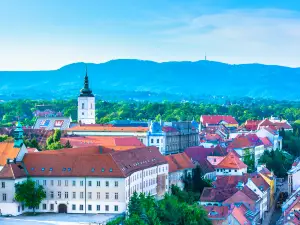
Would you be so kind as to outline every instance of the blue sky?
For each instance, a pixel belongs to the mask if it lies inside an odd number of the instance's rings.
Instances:
[[[218,61],[234,64],[249,63],[259,63],[284,65],[294,67],[300,67],[300,2],[293,0],[278,1],[260,0],[162,0],[74,0],[0,0],[0,70],[41,70],[56,69],[67,64],[77,62],[91,62],[98,63],[121,58],[130,58],[159,61],[194,61],[204,59],[205,51],[209,60]]]

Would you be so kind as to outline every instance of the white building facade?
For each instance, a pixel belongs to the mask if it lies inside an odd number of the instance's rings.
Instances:
[[[97,214],[101,213],[118,214],[126,212],[129,200],[134,192],[149,194],[159,199],[168,191],[168,163],[156,148],[152,147],[151,149],[147,148],[130,150],[123,152],[104,153],[99,155],[89,154],[88,149],[76,156],[76,153],[71,153],[72,149],[56,155],[39,152],[26,154],[22,163],[12,164],[6,164],[0,174],[0,208],[2,215],[16,215],[33,210],[27,208],[21,203],[14,201],[15,190],[15,183],[23,182],[29,176],[35,181],[37,185],[42,185],[46,193],[46,197],[35,211],[40,212],[71,213],[86,213]],[[47,167],[42,167],[45,163],[36,163],[38,160],[42,161],[47,160]],[[137,159],[142,155],[143,161]],[[65,163],[66,167],[62,167]],[[76,166],[71,167],[72,164]]]

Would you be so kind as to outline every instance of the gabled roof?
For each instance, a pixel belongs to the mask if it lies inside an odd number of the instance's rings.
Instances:
[[[229,144],[228,148],[234,149],[247,148],[252,147],[252,144],[248,138],[244,135],[238,135],[237,137],[233,139],[233,141]]]
[[[252,181],[261,191],[265,191],[270,188],[270,186],[260,174],[255,172],[255,173],[250,174],[250,177]]]
[[[273,145],[271,142],[268,138],[269,137],[260,137],[260,139],[266,148],[267,147],[272,147]]]
[[[71,132],[72,131],[78,131],[103,132],[146,132],[148,131],[148,127],[121,127],[105,126],[101,125],[93,126],[85,125],[83,126],[76,126],[68,129],[67,131]]]
[[[223,160],[218,164],[214,167],[216,168],[220,168],[237,169],[242,169],[247,168],[247,165],[240,160],[233,152],[229,152],[227,156],[225,156]]]
[[[266,118],[267,119],[262,120],[258,125],[259,127],[272,126],[273,126],[273,124],[270,120]]]
[[[217,176],[216,180],[213,182],[213,186],[217,188],[231,188],[236,187],[239,182],[243,183],[243,184],[247,183],[248,178],[248,174],[245,174],[241,176]]]
[[[227,189],[221,188],[219,188],[205,187],[200,197],[200,201],[203,202],[222,202],[229,198],[240,189],[234,188]]]
[[[230,213],[229,207],[227,206],[203,206],[203,208],[207,211],[208,215],[208,218],[213,219],[218,219],[218,220],[222,219],[226,219]]]
[[[212,124],[216,125],[223,121],[227,123],[228,124],[238,124],[238,123],[235,119],[235,118],[229,115],[202,115],[200,119],[201,122],[206,125],[207,124]]]
[[[248,130],[257,130],[259,122],[260,124],[261,122],[261,120],[247,120],[245,123],[244,127]]]
[[[24,156],[22,165],[27,169],[29,176],[36,177],[44,176],[57,177],[126,177],[136,171],[163,164],[167,164],[167,162],[156,147],[143,147],[138,149],[134,149],[126,151],[113,151],[110,149],[99,146],[90,147],[69,149],[68,149],[28,153]],[[6,170],[0,172],[0,177],[4,174]]]
[[[145,147],[145,145],[138,140],[137,137],[127,137],[99,136],[72,136],[68,137],[62,137],[61,140],[61,144],[66,144],[68,140],[72,146],[75,147],[79,147],[92,146],[99,145],[112,148],[115,146],[130,146],[130,148],[134,148],[134,146],[139,147]]]
[[[232,216],[238,221],[240,225],[251,225],[252,222],[247,219],[245,215],[247,209],[243,206],[237,207],[236,205],[232,211]]]
[[[203,174],[209,173],[215,171],[215,170],[211,163],[207,160],[207,156],[224,156],[227,154],[226,150],[223,149],[219,146],[208,148],[206,148],[202,146],[198,146],[194,147],[191,147],[186,149],[185,152],[189,158],[191,158],[193,161],[198,163],[201,169]]]
[[[168,162],[169,166],[169,172],[174,172],[187,169],[191,169],[194,168],[194,165],[189,157],[184,152],[182,153],[174,154],[165,156],[165,158]]]
[[[281,122],[274,122],[273,125],[278,129],[276,130],[285,129],[292,129],[292,127],[287,121],[283,121]]]
[[[249,208],[254,209],[256,201],[252,199],[243,191],[242,190],[238,190],[229,197],[222,203],[225,204],[229,204],[242,203],[249,207]]]
[[[0,179],[14,179],[22,177],[25,177],[26,175],[25,169],[21,163],[16,163],[18,164],[6,164],[2,169],[0,172]]]
[[[245,135],[251,143],[253,147],[254,146],[258,146],[263,145],[263,143],[258,136],[254,133],[249,133]]]
[[[8,159],[12,159],[16,158],[19,153],[20,149],[21,148],[14,148],[14,143],[12,142],[0,142],[0,166],[4,166],[6,164],[7,160]]]
[[[265,127],[261,128],[264,129],[273,135],[277,135],[277,130],[274,128],[270,126],[269,127]]]

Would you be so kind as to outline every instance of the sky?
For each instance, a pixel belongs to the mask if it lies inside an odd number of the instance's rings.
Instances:
[[[115,59],[132,59],[151,60],[159,62],[172,61],[192,61],[203,60],[206,54],[208,60],[217,61],[233,64],[257,63],[295,67],[300,67],[300,1],[293,0],[186,0],[45,0],[0,0],[0,70],[48,70],[57,69],[65,65],[77,62],[100,63]]]

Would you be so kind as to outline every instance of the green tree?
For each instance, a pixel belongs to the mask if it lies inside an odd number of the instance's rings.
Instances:
[[[141,215],[142,209],[142,208],[139,196],[138,196],[137,192],[134,192],[130,199],[128,207],[128,211],[130,216],[135,214],[139,216]]]
[[[34,181],[29,178],[28,179],[21,183],[19,183],[15,184],[15,199],[17,202],[24,203],[26,207],[28,207],[32,208],[34,213],[35,213],[35,209],[38,207],[42,200],[46,198],[46,194],[44,189],[42,185],[37,185]]]
[[[72,148],[72,146],[69,140],[67,140],[66,145],[65,143],[64,148]]]
[[[251,173],[255,171],[255,166],[254,153],[250,151],[252,150],[248,149],[245,149],[244,152],[243,160],[244,162],[247,166],[247,172],[250,173]]]
[[[57,129],[57,131],[56,129],[53,135],[53,141],[55,142],[59,142],[61,137],[61,130]]]

